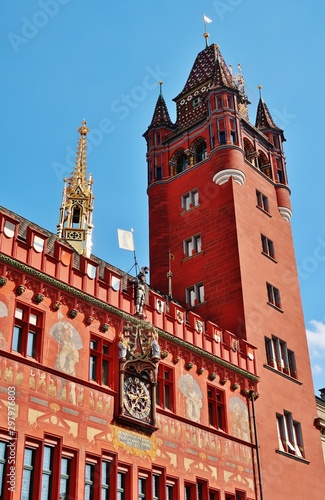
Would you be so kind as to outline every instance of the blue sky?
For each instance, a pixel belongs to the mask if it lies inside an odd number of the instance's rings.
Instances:
[[[88,172],[93,174],[95,199],[93,253],[127,272],[133,265],[132,253],[118,249],[117,228],[134,229],[138,263],[148,265],[148,240],[145,145],[142,135],[150,122],[159,91],[157,81],[163,80],[163,92],[172,120],[176,117],[173,99],[182,89],[197,53],[204,48],[202,14],[206,14],[214,22],[208,25],[211,41],[219,44],[226,62],[234,67],[241,63],[250,102],[250,120],[254,123],[258,96],[257,86],[261,83],[263,95],[277,125],[285,130],[285,147],[293,211],[292,226],[314,377],[315,393],[325,385],[325,308],[324,303],[325,271],[324,179],[323,129],[324,100],[323,93],[324,68],[320,54],[325,44],[324,28],[325,2],[296,0],[264,2],[257,0],[185,0],[157,2],[150,0],[135,1],[79,0],[4,0],[0,7],[0,34],[3,71],[1,82],[1,204],[51,231],[56,232],[64,177],[72,172],[78,138],[77,129],[84,117],[90,129],[89,140]]]

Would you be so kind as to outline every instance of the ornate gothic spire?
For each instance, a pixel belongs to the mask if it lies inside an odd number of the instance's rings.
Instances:
[[[69,179],[64,179],[64,185],[62,201],[60,209],[60,216],[57,231],[58,236],[65,239],[74,247],[77,252],[90,258],[92,243],[91,238],[93,225],[92,224],[92,217],[94,197],[92,193],[92,186],[93,182],[91,174],[90,174],[87,182],[86,177],[87,172],[86,155],[87,145],[86,136],[89,131],[85,119],[78,130],[80,137],[78,143],[77,156],[74,170]]]

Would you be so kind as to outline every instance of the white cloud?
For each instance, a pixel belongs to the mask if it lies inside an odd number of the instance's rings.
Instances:
[[[307,329],[307,337],[311,356],[321,356],[325,355],[325,324],[321,322],[312,319],[309,323],[313,329]]]

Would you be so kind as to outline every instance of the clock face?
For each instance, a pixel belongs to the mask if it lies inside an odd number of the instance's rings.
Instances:
[[[151,402],[150,393],[144,382],[139,379],[135,377],[128,376],[125,380],[124,385],[124,406],[131,416],[138,419],[144,420],[149,416],[151,408]]]

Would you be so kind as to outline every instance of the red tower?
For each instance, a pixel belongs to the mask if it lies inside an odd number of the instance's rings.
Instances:
[[[198,54],[183,90],[175,99],[177,110],[176,122],[172,124],[162,93],[158,98],[152,121],[144,135],[147,142],[151,285],[176,299],[180,304],[257,346],[260,382],[260,398],[255,404],[260,453],[258,466],[262,472],[261,499],[307,498],[320,499],[323,495],[320,483],[324,468],[318,431],[313,426],[316,410],[290,223],[291,213],[290,198],[283,147],[284,132],[277,127],[261,96],[259,101],[255,126],[248,119],[248,101],[241,72],[234,76],[222,57],[218,46],[211,44]]]

